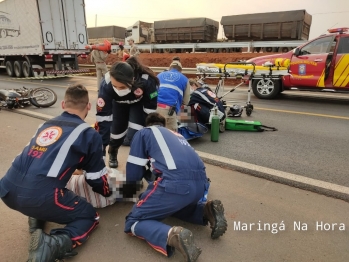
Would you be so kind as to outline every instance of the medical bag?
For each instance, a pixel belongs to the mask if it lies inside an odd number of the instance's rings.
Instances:
[[[243,131],[255,131],[259,132],[268,131],[277,131],[277,129],[273,127],[269,127],[261,124],[261,122],[257,121],[239,120],[235,120],[227,118],[225,124],[225,126],[226,130]]]

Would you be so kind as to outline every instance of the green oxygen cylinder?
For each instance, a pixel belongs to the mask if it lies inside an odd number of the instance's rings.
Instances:
[[[217,111],[218,109],[216,105],[214,107],[214,115],[212,116],[211,123],[211,141],[214,142],[218,142],[219,136],[219,126],[220,120]]]

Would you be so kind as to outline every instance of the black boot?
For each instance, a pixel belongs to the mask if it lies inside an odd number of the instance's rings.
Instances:
[[[198,258],[202,251],[200,248],[195,245],[193,235],[191,231],[182,227],[177,226],[173,227],[172,227],[171,231],[168,237],[167,245],[173,247],[179,251],[183,256],[186,262],[195,262]]]
[[[108,152],[109,156],[109,167],[112,168],[117,168],[118,166],[117,156],[119,147],[115,147],[109,146]]]
[[[32,233],[37,229],[43,229],[45,224],[45,221],[37,219],[32,217],[28,217],[29,231],[31,233]]]
[[[224,213],[224,209],[223,205],[220,200],[215,200],[211,201],[208,201],[205,206],[204,209],[204,221],[206,222],[208,221],[212,230],[211,233],[211,237],[212,239],[216,239],[223,235],[226,232],[227,228],[227,222]]]
[[[62,259],[68,256],[76,255],[78,253],[72,253],[72,242],[69,236],[65,234],[55,235],[49,235],[45,233],[40,229],[38,229],[32,233],[29,248],[29,253],[28,262],[54,262],[58,259]]]

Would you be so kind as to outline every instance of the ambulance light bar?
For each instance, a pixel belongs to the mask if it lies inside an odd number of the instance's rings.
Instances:
[[[330,33],[341,33],[348,32],[349,28],[345,27],[341,28],[328,29],[329,34]]]

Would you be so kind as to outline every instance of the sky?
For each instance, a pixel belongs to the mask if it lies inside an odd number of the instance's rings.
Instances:
[[[127,27],[132,25],[139,20],[147,22],[151,22],[170,19],[196,17],[206,17],[220,22],[222,16],[270,12],[285,11],[305,9],[308,13],[312,15],[312,22],[309,40],[327,32],[327,29],[339,27],[349,27],[349,0],[294,0],[290,1],[282,0],[202,0],[173,0],[175,1],[163,0],[85,0],[87,27],[115,25],[122,27]],[[221,24],[217,38],[222,38],[223,32]]]

